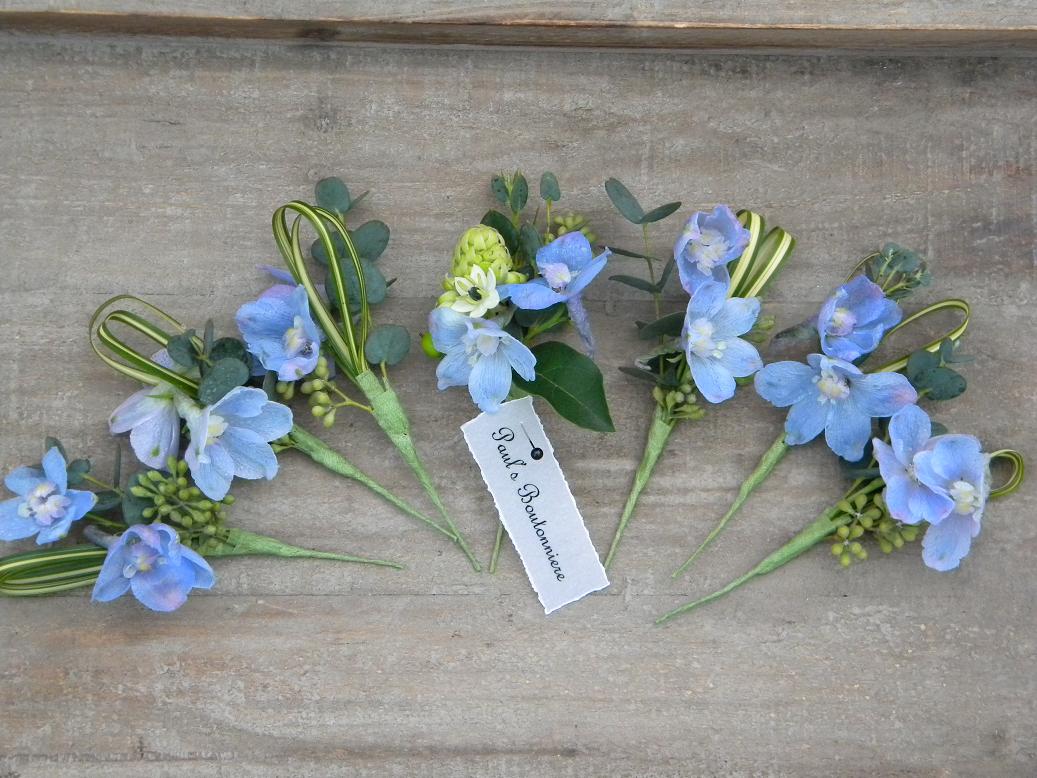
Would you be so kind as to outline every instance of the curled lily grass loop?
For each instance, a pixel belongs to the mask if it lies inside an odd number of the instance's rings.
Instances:
[[[953,310],[962,314],[961,322],[941,335],[933,339],[922,348],[927,351],[934,353],[939,350],[941,343],[947,339],[957,344],[965,333],[970,323],[971,313],[971,308],[965,300],[954,298],[950,298],[932,304],[903,319],[900,323],[887,332],[884,339],[888,338],[926,317],[939,312]],[[895,360],[889,362],[870,372],[895,372],[903,369],[907,365],[910,353]]]
[[[991,463],[1001,460],[1006,460],[1012,467],[1011,473],[1005,483],[991,491],[989,499],[997,499],[1007,496],[1015,492],[1023,483],[1025,476],[1025,462],[1023,457],[1019,452],[1009,449],[1002,449],[994,452],[990,455]]]

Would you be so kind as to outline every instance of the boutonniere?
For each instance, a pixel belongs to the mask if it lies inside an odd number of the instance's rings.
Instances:
[[[703,418],[708,408],[727,401],[764,365],[756,346],[766,338],[774,319],[761,316],[761,295],[794,248],[794,238],[779,226],[767,231],[763,217],[750,211],[735,212],[721,204],[711,211],[693,213],[675,239],[672,255],[663,261],[653,254],[649,226],[676,212],[681,204],[675,201],[646,211],[624,185],[611,178],[605,188],[617,210],[629,221],[642,227],[643,252],[614,248],[615,254],[645,260],[650,280],[627,275],[611,276],[613,280],[652,294],[657,319],[638,325],[641,338],[655,344],[651,351],[636,360],[634,367],[620,368],[625,373],[651,384],[655,406],[643,453],[604,564],[607,569],[614,562],[625,531],[660,458],[678,424]],[[663,315],[661,295],[675,268],[688,299],[685,308]],[[654,265],[664,263],[658,275]]]
[[[604,269],[611,253],[608,248],[595,249],[595,238],[584,218],[576,214],[559,215],[552,210],[562,196],[556,175],[544,172],[540,180],[540,200],[534,209],[529,208],[529,186],[522,172],[492,178],[491,191],[506,213],[493,208],[484,215],[480,224],[465,231],[457,241],[436,307],[430,312],[426,352],[439,360],[436,372],[439,389],[466,386],[473,401],[483,412],[495,413],[504,400],[530,394],[545,399],[561,417],[576,425],[596,432],[612,432],[614,428],[605,396],[601,372],[593,360],[595,345],[590,319],[583,303],[583,294]],[[572,325],[585,353],[555,337]],[[489,568],[495,570],[504,532],[499,525]]]
[[[844,567],[869,556],[865,542],[870,539],[886,554],[922,537],[924,564],[940,572],[956,568],[970,549],[988,500],[1012,493],[1022,481],[1025,466],[1019,453],[1006,449],[984,454],[979,440],[970,435],[945,433],[916,403],[922,400],[947,401],[966,391],[966,379],[952,366],[968,361],[957,349],[969,323],[970,309],[965,300],[945,299],[904,318],[898,302],[931,280],[924,261],[916,254],[891,243],[863,260],[849,279],[824,304],[815,319],[780,334],[777,339],[814,340],[816,350],[803,361],[776,361],[759,370],[754,380],[758,394],[777,407],[789,408],[783,432],[743,484],[731,508],[674,576],[681,574],[720,533],[793,446],[802,445],[822,436],[830,449],[842,459],[852,483],[844,497],[758,566],[711,595],[679,607],[659,619],[661,623],[726,594],[749,580],[775,570],[816,545],[830,540],[833,554]],[[888,338],[939,311],[957,311],[962,320],[949,331],[910,354],[869,370],[868,357]],[[1004,486],[991,489],[990,463],[1005,459],[1013,468]]]

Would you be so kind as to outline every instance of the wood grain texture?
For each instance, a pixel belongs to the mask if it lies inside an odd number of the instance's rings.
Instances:
[[[885,50],[946,51],[957,53],[1032,53],[1037,47],[1037,10],[1031,0],[880,0],[870,3],[842,0],[821,4],[810,0],[750,0],[736,4],[714,0],[690,4],[673,0],[626,0],[606,4],[592,0],[501,2],[431,2],[424,0],[388,3],[372,0],[344,3],[339,0],[237,0],[233,2],[186,0],[170,7],[140,0],[0,0],[0,28],[48,32],[104,33],[312,40],[329,42],[416,43],[421,44],[705,49],[741,49],[763,51]]]
[[[288,454],[276,482],[240,484],[234,522],[302,544],[403,560],[404,573],[308,561],[220,560],[218,587],[169,617],[156,617],[129,600],[97,607],[80,592],[38,601],[0,601],[0,774],[8,776],[116,776],[561,775],[1033,775],[1037,770],[1037,585],[1034,578],[1036,486],[992,507],[972,554],[956,574],[932,574],[913,551],[841,571],[824,549],[667,629],[651,627],[651,618],[749,567],[837,496],[836,465],[820,445],[798,449],[686,581],[668,575],[709,527],[780,427],[782,415],[746,393],[677,434],[630,530],[609,589],[545,619],[511,550],[495,576],[472,574],[460,554],[360,490]],[[680,197],[688,211],[723,201],[759,210],[797,235],[799,249],[767,301],[781,325],[799,321],[815,308],[856,257],[890,238],[918,248],[931,259],[937,285],[917,302],[961,294],[976,305],[967,396],[938,408],[937,418],[994,446],[1037,452],[1035,358],[1037,60],[776,57],[395,49],[0,35],[0,226],[4,338],[0,340],[0,470],[31,460],[48,432],[109,467],[106,414],[133,389],[91,355],[84,332],[92,308],[113,293],[135,291],[183,318],[232,328],[235,307],[265,286],[256,265],[274,259],[269,213],[329,173],[372,191],[361,216],[387,220],[394,234],[382,264],[398,280],[382,316],[420,330],[458,232],[478,220],[490,202],[487,180],[498,169],[558,172],[565,208],[579,209],[612,244],[634,247],[639,236],[610,210],[601,182],[617,175],[649,204]],[[642,386],[615,370],[638,351],[631,320],[650,309],[638,292],[598,282],[588,296],[618,433],[607,437],[575,430],[540,408],[598,549],[607,545],[637,460],[651,409]],[[493,510],[457,427],[474,414],[465,392],[436,393],[432,364],[415,354],[399,369],[397,384],[445,497],[485,559],[493,540]],[[374,474],[418,502],[422,496],[367,420],[349,417],[328,436]],[[654,236],[662,252],[678,227],[676,218]]]

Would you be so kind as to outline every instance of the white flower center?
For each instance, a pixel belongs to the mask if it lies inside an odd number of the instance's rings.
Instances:
[[[819,375],[812,380],[817,384],[819,391],[819,401],[823,403],[826,402],[836,402],[845,399],[850,393],[850,387],[848,381],[830,369],[823,369]]]
[[[835,308],[835,310],[827,327],[828,333],[837,336],[845,336],[851,334],[857,322],[855,315],[849,309],[842,307]]]
[[[715,330],[714,324],[706,318],[699,318],[689,324],[685,333],[686,342],[689,349],[698,356],[704,358],[721,358],[726,347],[726,341],[715,341],[713,337]]]
[[[221,417],[215,414],[210,414],[206,434],[205,447],[212,445],[224,433],[229,424]]]
[[[698,266],[699,270],[708,276],[717,264],[721,263],[724,257],[730,249],[730,245],[719,231],[707,228],[702,230],[699,238],[692,243],[691,255],[693,260]]]
[[[962,480],[958,480],[953,483],[949,491],[949,495],[954,502],[954,509],[956,513],[966,515],[971,514],[980,507],[981,500],[979,490],[973,485],[968,482]]]
[[[563,263],[550,263],[545,265],[541,269],[542,275],[552,290],[559,292],[563,291],[571,282],[575,276],[571,271],[569,267]]]
[[[25,501],[18,508],[19,515],[23,518],[32,518],[39,526],[49,526],[65,517],[71,503],[70,499],[58,493],[56,485],[48,480],[38,485],[26,496]]]
[[[469,364],[474,366],[480,358],[491,356],[496,353],[501,343],[501,338],[495,335],[483,334],[477,330],[465,337],[465,347]]]
[[[122,573],[125,578],[131,578],[138,572],[148,572],[156,566],[163,565],[167,561],[153,549],[141,542],[137,542],[130,548],[130,559],[124,567]]]
[[[293,327],[287,329],[282,337],[282,344],[288,357],[293,357],[300,355],[307,358],[312,356],[314,344],[306,335],[301,316],[294,316]]]

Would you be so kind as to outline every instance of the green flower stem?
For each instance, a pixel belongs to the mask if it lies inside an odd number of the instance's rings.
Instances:
[[[321,439],[295,425],[288,436],[296,449],[310,457],[314,461],[332,472],[360,483],[407,514],[445,535],[453,541],[455,537],[450,531],[383,487],[342,456],[333,450]]]
[[[768,556],[752,569],[720,589],[704,597],[681,606],[665,614],[656,620],[655,624],[663,624],[682,614],[720,598],[753,579],[767,574],[783,566],[812,548],[827,538],[839,527],[853,521],[853,517],[844,513],[837,506],[832,506],[823,512],[817,519],[802,530],[778,550]],[[866,486],[856,491],[851,490],[845,499],[852,499],[858,495],[871,493],[884,486],[882,479],[875,479]]]
[[[445,507],[432,480],[419,456],[410,433],[410,423],[398,397],[387,381],[381,381],[368,369],[354,376],[353,380],[369,401],[373,410],[373,414],[379,425],[397,448],[403,458],[411,468],[427,494],[442,516],[454,539],[469,561],[475,571],[481,571],[481,566]]]
[[[738,512],[755,489],[762,484],[790,449],[785,440],[785,434],[783,431],[763,456],[755,469],[742,484],[736,498],[728,510],[701,544],[683,564],[671,575],[676,578],[684,573],[706,548],[724,529],[729,522]]]
[[[650,245],[649,234],[649,225],[646,223],[642,225],[642,235],[646,258],[646,263],[650,279],[650,283],[654,286],[656,283],[656,278],[653,265],[651,260],[647,258],[652,254]],[[658,291],[653,291],[652,295],[653,299],[655,318],[659,319],[661,315],[661,293]]]
[[[97,479],[88,473],[83,475],[83,479],[89,483],[103,490],[115,492],[117,494],[122,495],[122,490],[117,487]]]
[[[667,444],[668,440],[676,425],[678,420],[667,418],[661,406],[657,404],[654,412],[641,462],[635,474],[634,482],[626,502],[608,553],[603,565],[607,571],[614,559],[626,528],[632,516],[641,493],[647,485],[657,463]]]
[[[502,523],[498,522],[497,530],[494,544],[488,568],[489,574],[494,574],[496,570],[503,543],[504,527]]]
[[[243,530],[233,528],[228,530],[226,538],[221,546],[214,550],[205,552],[206,557],[223,557],[249,555],[261,555],[288,558],[305,558],[322,559],[389,567],[396,569],[403,569],[402,565],[393,562],[341,554],[306,549],[287,544],[272,538]]]

